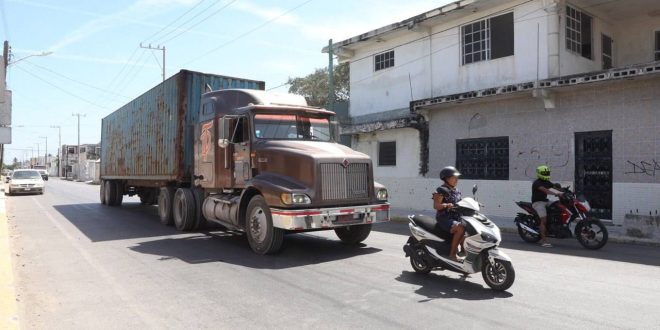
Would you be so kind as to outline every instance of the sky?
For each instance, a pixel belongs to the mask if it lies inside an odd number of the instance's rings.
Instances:
[[[80,119],[80,144],[100,142],[101,119],[162,81],[162,52],[139,48],[140,44],[166,47],[166,77],[170,76],[182,69],[266,81],[266,88],[284,92],[288,78],[304,76],[319,68],[327,66],[328,57],[320,52],[330,39],[340,41],[447,4],[450,0],[227,0],[116,0],[112,1],[56,0],[0,0],[0,35],[10,42],[13,57],[7,73],[7,88],[13,92],[12,144],[6,145],[5,162],[9,164],[15,156],[20,160],[36,153],[44,154],[47,137],[49,154],[57,154],[58,130],[50,126],[61,126],[61,144],[77,144],[77,119],[72,113],[85,114]],[[30,56],[43,53],[47,56]]]

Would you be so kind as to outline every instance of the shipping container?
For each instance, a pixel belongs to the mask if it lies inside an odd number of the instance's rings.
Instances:
[[[186,70],[182,70],[171,77],[102,119],[101,158],[100,174],[104,180],[148,180],[189,182],[193,172],[194,160],[193,149],[194,143],[193,132],[198,120],[201,98],[208,85],[213,90],[233,88],[264,90],[265,82],[203,73]]]

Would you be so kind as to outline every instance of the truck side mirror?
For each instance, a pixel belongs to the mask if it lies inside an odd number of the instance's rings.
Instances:
[[[228,139],[220,138],[222,139],[218,139],[218,145],[219,147],[224,149],[225,148],[229,145],[229,141]]]

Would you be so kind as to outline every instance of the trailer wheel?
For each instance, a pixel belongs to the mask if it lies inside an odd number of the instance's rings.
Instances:
[[[106,204],[105,191],[105,180],[101,180],[100,185],[100,201],[102,205],[104,205]]]
[[[180,231],[188,231],[195,225],[196,219],[196,211],[194,195],[190,189],[184,188],[178,188],[174,196],[173,203],[173,214],[175,227]]]
[[[278,252],[282,246],[284,238],[284,230],[273,226],[272,216],[269,207],[262,196],[258,195],[252,198],[247,206],[245,224],[245,230],[247,234],[248,241],[253,251],[259,254],[272,254]]]
[[[335,228],[335,232],[342,242],[348,244],[355,244],[359,243],[363,241],[368,237],[370,233],[372,228],[372,224],[367,224],[363,225],[357,225],[342,227]]]
[[[124,193],[123,194],[124,187],[122,183],[118,181],[113,182],[113,184],[115,187],[115,195],[116,193],[115,200],[115,206],[121,206],[123,201],[123,197]]]
[[[161,223],[165,225],[172,225],[173,223],[172,208],[175,190],[171,187],[161,187],[158,199],[158,212],[160,219]]]
[[[104,193],[105,197],[106,205],[111,206],[117,205],[116,204],[116,197],[117,195],[116,190],[116,186],[113,181],[107,180],[109,181],[105,181],[104,188]]]

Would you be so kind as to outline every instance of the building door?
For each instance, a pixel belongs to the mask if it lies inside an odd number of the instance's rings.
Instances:
[[[612,219],[612,131],[595,131],[591,132],[575,132],[575,187],[577,194],[582,193],[590,203],[592,209],[591,214],[601,219]]]

